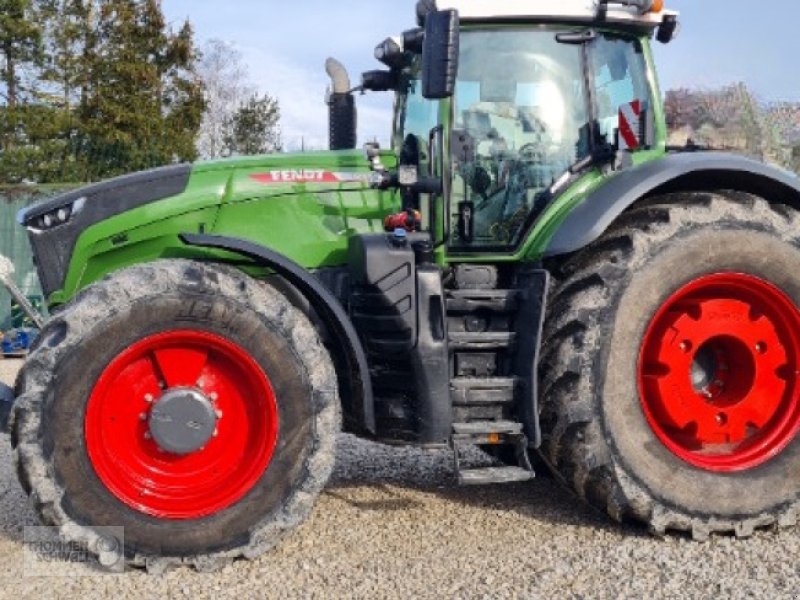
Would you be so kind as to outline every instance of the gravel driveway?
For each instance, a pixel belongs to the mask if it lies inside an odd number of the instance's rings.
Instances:
[[[7,435],[0,443],[0,598],[207,598],[215,597],[423,598],[512,597],[592,598],[729,597],[800,598],[800,531],[763,532],[746,541],[719,537],[702,545],[683,538],[653,539],[638,528],[613,525],[561,491],[554,481],[544,478],[525,484],[468,489],[455,487],[450,476],[450,453],[389,448],[341,436],[336,472],[309,522],[269,554],[253,562],[238,562],[215,574],[200,574],[182,569],[158,577],[135,571],[120,575],[93,575],[90,567],[76,566],[82,576],[69,579],[25,577],[21,562],[23,526],[38,524],[13,473]],[[0,379],[11,383],[17,364],[0,359]]]

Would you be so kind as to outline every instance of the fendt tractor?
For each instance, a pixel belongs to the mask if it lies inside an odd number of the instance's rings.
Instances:
[[[701,540],[716,532],[748,537],[757,528],[795,524],[800,481],[800,178],[748,159],[695,148],[670,148],[650,41],[672,41],[679,17],[657,0],[422,0],[417,7],[418,27],[378,45],[375,56],[386,68],[366,73],[354,88],[340,62],[328,60],[331,151],[243,158],[165,168],[129,175],[57,196],[22,212],[51,314],[18,380],[9,425],[19,478],[41,519],[75,542],[92,544],[103,526],[123,527],[127,563],[155,568],[182,563],[204,569],[262,554],[308,516],[332,469],[339,430],[384,443],[453,450],[455,476],[462,485],[526,481],[542,465],[583,500],[619,521],[640,522],[657,535],[676,530]],[[391,91],[396,97],[391,148],[356,149],[356,93]],[[478,459],[470,446],[494,455],[483,464]]]

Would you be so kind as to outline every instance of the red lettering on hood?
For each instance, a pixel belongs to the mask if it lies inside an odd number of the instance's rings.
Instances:
[[[343,180],[337,173],[322,170],[306,169],[284,169],[282,170],[275,170],[263,173],[252,174],[248,177],[256,182],[267,185],[275,185],[297,183],[337,183]]]

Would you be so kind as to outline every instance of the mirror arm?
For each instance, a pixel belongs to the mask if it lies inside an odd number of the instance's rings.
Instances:
[[[428,176],[422,180],[428,187],[428,191],[422,192],[430,194],[429,219],[429,228],[435,243],[436,229],[436,197],[443,197],[444,191],[445,156],[444,139],[445,127],[440,124],[430,130],[428,143],[429,147],[429,161]],[[448,215],[444,214],[444,233],[442,242],[434,245],[437,247],[445,243],[449,236],[449,220]],[[438,159],[438,174],[434,172],[433,162],[434,152],[437,144],[439,148]]]

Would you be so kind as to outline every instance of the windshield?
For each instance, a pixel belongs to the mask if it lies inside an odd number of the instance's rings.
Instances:
[[[637,69],[629,69],[637,54],[638,42],[612,39],[600,34],[590,45],[559,43],[555,35],[564,29],[547,28],[527,29],[500,28],[462,31],[459,72],[454,102],[452,147],[451,246],[466,248],[514,246],[527,229],[526,225],[538,216],[550,200],[546,190],[574,165],[591,154],[594,147],[604,141],[614,146],[617,129],[616,117],[621,106],[638,98],[646,100],[645,62],[639,51]],[[592,81],[594,94],[587,94],[587,81]]]
[[[552,30],[498,30],[462,32],[460,66],[455,98],[454,121],[455,137],[459,142],[454,148],[454,164],[453,207],[459,211],[453,216],[458,221],[466,208],[472,212],[468,231],[463,226],[454,228],[456,245],[509,245],[527,219],[538,193],[547,188],[572,165],[589,154],[590,147],[587,131],[590,120],[583,65],[582,46],[558,43]],[[471,205],[458,207],[462,201],[469,201]]]

